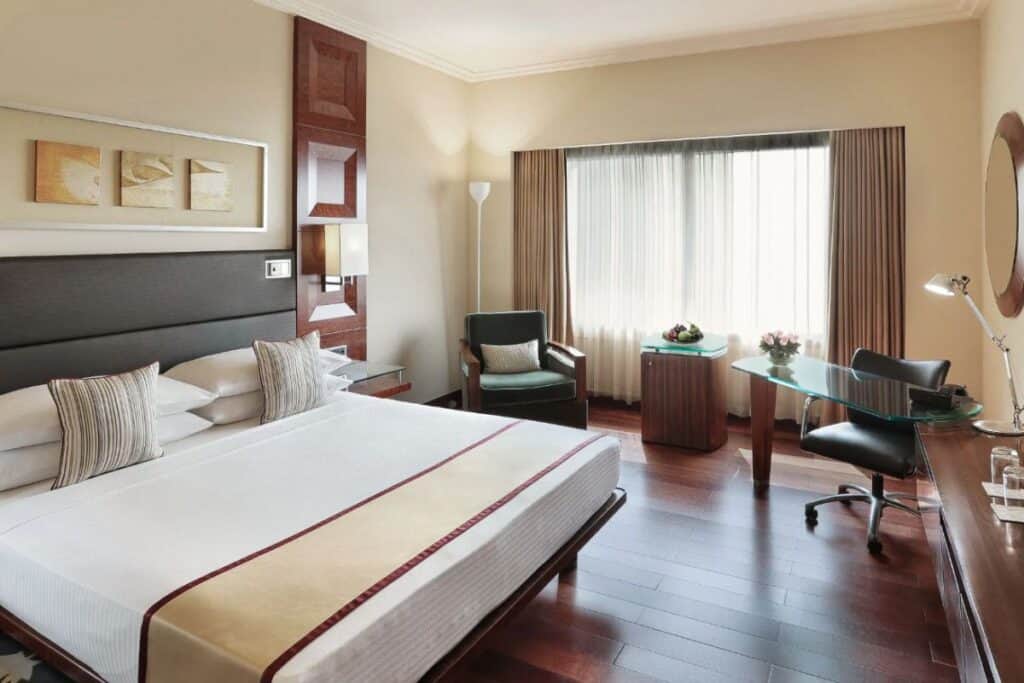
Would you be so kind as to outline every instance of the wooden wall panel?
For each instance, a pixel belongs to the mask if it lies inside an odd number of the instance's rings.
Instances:
[[[297,304],[297,330],[300,335],[317,329],[320,333],[322,346],[348,345],[353,358],[366,358],[366,303],[367,277],[361,276],[338,292],[324,292],[321,282],[323,225],[349,222],[366,223],[366,42],[297,16],[295,27],[293,139],[295,233]],[[317,320],[312,320],[318,307],[344,303],[355,311],[355,315]]]
[[[301,17],[295,17],[294,105],[293,118],[295,125],[306,125],[366,137],[366,42]]]

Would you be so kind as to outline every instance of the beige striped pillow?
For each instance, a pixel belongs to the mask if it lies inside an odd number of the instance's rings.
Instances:
[[[540,369],[538,340],[534,339],[524,343],[507,345],[497,345],[481,344],[485,372],[499,374],[521,373],[533,371]]]
[[[156,385],[160,364],[154,363],[147,367],[121,374],[84,379],[57,379],[49,382],[48,387],[57,409],[62,431],[59,471],[52,488],[56,489],[83,481],[97,475],[161,456],[156,426]]]
[[[325,393],[323,374],[319,356],[319,333],[315,331],[303,337],[284,342],[255,341],[253,347],[257,361],[264,402],[261,424],[265,424],[285,417],[307,411],[320,405]]]

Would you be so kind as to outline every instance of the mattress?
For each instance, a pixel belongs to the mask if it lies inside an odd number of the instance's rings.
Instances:
[[[169,592],[259,549],[274,543],[445,459],[511,423],[507,419],[345,394],[330,405],[275,423],[209,436],[162,459],[137,465],[59,490],[14,498],[0,505],[0,605],[110,681],[139,681],[140,634],[145,613]],[[618,479],[618,442],[606,437],[591,442],[467,530],[410,569],[306,645],[275,672],[274,681],[408,681],[417,679],[517,588],[607,500]],[[516,425],[520,440],[540,445],[581,432],[538,423]]]

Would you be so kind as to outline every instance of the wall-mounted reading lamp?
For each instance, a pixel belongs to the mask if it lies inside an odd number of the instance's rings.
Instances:
[[[368,228],[367,224],[345,223],[345,224],[324,225],[324,250],[323,279],[324,291],[341,291],[345,285],[356,277],[368,274]]]
[[[948,297],[952,297],[959,293],[963,296],[966,302],[979,321],[985,333],[999,349],[1003,355],[1005,371],[1007,376],[1012,407],[1012,421],[977,420],[972,424],[980,431],[995,435],[1018,436],[1024,435],[1021,417],[1023,411],[1017,393],[1010,350],[1005,341],[1005,335],[997,335],[980,310],[966,289],[971,279],[965,275],[936,274],[925,285],[925,289],[932,293]]]

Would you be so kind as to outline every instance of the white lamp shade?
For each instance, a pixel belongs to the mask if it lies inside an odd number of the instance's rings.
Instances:
[[[325,275],[332,277],[350,277],[367,275],[369,270],[368,261],[368,226],[363,224],[348,223],[324,226],[325,250]]]
[[[954,296],[956,291],[954,285],[955,278],[948,274],[944,274],[940,273],[933,276],[925,285],[925,289],[932,293],[944,296]]]
[[[484,181],[473,181],[469,183],[469,192],[471,196],[477,204],[481,204],[489,195],[491,188],[491,183]]]

